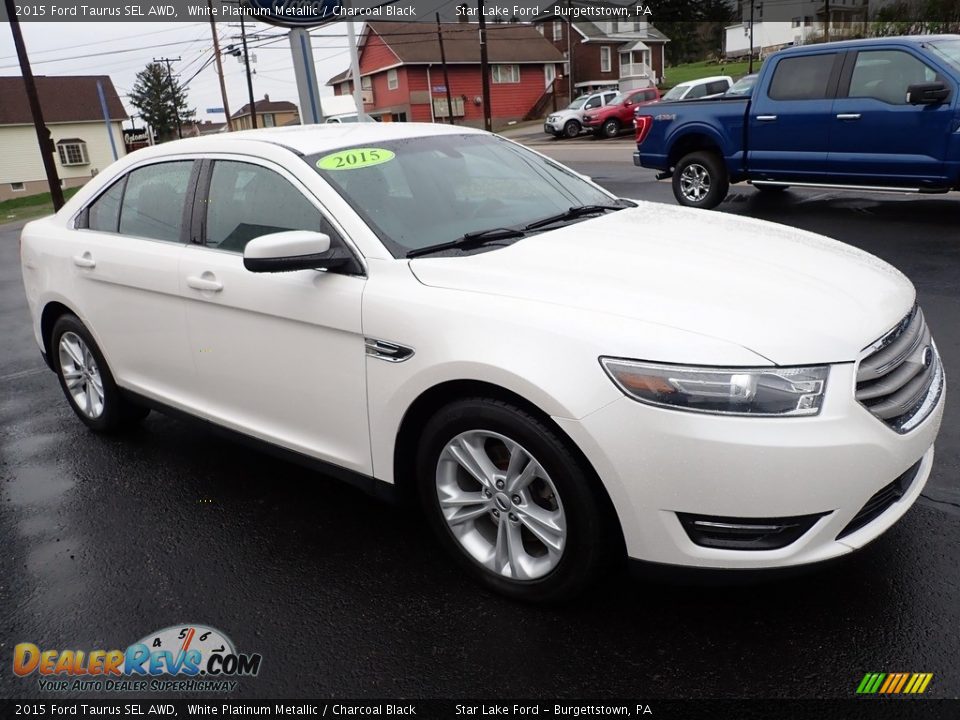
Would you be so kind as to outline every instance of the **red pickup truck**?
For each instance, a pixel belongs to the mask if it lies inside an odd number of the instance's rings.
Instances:
[[[624,131],[629,131],[633,130],[634,108],[659,101],[660,95],[656,86],[622,93],[608,105],[587,112],[583,119],[584,128],[591,130],[598,137],[614,138]]]

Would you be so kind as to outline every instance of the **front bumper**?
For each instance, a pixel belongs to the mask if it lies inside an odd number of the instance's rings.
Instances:
[[[563,129],[563,122],[555,120],[553,121],[547,119],[544,124],[544,132],[548,134],[554,135],[562,133]]]
[[[899,436],[854,400],[855,364],[833,365],[821,414],[808,418],[751,418],[700,414],[657,408],[623,397],[579,420],[554,418],[586,455],[603,481],[617,511],[630,558],[659,563],[708,568],[772,568],[814,563],[843,555],[870,542],[896,522],[920,495],[931,471],[934,453],[933,445],[942,418],[945,391],[927,418],[912,432]],[[808,530],[787,546],[768,550],[732,550],[695,544],[677,514],[737,518],[774,518],[819,515]],[[919,461],[919,465],[905,493],[867,524],[838,538],[873,497]]]

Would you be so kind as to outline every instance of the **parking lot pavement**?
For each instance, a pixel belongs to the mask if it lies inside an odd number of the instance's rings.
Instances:
[[[927,697],[960,696],[960,569],[957,562],[960,525],[958,410],[949,401],[933,476],[924,498],[888,533],[845,562],[789,580],[735,587],[687,586],[613,576],[576,604],[559,608],[530,607],[493,596],[463,578],[437,549],[414,513],[401,512],[323,477],[230,443],[190,424],[152,414],[137,433],[119,438],[94,437],[75,420],[33,345],[18,268],[16,228],[0,228],[0,650],[0,693],[5,697],[43,696],[34,681],[11,676],[11,647],[23,640],[60,648],[121,648],[156,629],[182,623],[202,623],[222,629],[242,651],[263,654],[261,674],[240,684],[237,697],[643,697],[850,697],[866,671],[934,672]],[[956,236],[960,199],[795,192],[776,198],[760,197],[749,187],[735,189],[720,211],[747,214],[814,230],[873,252],[899,267],[914,281],[951,378],[960,377],[960,239]],[[552,151],[622,196],[672,202],[668,186],[629,164],[629,147],[583,158],[581,148],[559,144]]]

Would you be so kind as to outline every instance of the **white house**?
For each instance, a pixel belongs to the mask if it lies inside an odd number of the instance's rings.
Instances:
[[[812,34],[823,34],[826,18],[824,0],[778,0],[774,2],[755,0],[753,7],[753,53],[761,57],[788,46],[806,44]],[[828,5],[830,26],[839,33],[842,29],[861,25],[867,18],[869,12],[875,12],[887,0],[873,0],[868,4],[867,0],[831,0]],[[740,22],[725,28],[724,51],[727,58],[746,57],[750,51],[750,0],[740,0]]]
[[[119,157],[126,154],[121,124],[128,116],[109,77],[105,76],[35,76],[42,111],[53,142],[54,156],[62,186],[66,188],[80,186]],[[0,77],[0,200],[49,191],[45,172],[22,77]],[[106,122],[103,107],[104,102],[106,106]]]

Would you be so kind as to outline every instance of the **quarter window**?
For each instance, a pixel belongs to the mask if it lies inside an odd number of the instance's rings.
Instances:
[[[176,161],[152,165],[136,169],[128,175],[120,209],[119,233],[169,242],[180,242],[184,205],[189,186],[193,161]]]
[[[120,212],[120,207],[123,196],[123,191],[126,180],[125,178],[115,183],[90,206],[88,212],[87,227],[92,230],[115,233],[118,231]]]
[[[905,105],[907,88],[914,83],[932,82],[937,79],[937,73],[909,53],[897,50],[885,50],[883,51],[864,51],[858,53],[851,78],[848,97],[869,98],[896,105]]]
[[[309,230],[323,232],[334,238],[336,233],[315,206],[294,186],[275,172],[254,164],[231,161],[215,161],[208,194],[205,245],[241,254],[249,240],[271,233],[295,230]]]
[[[769,95],[772,100],[801,100],[822,99],[828,97],[828,85],[836,54],[820,54],[797,57],[785,58],[778,63],[770,85]]]
[[[491,68],[492,81],[496,84],[515,84],[520,82],[520,69],[518,64],[501,64],[499,65],[493,65]]]
[[[89,164],[89,160],[86,143],[78,139],[72,139],[58,141],[57,148],[61,164],[65,166],[70,166],[85,165]]]

